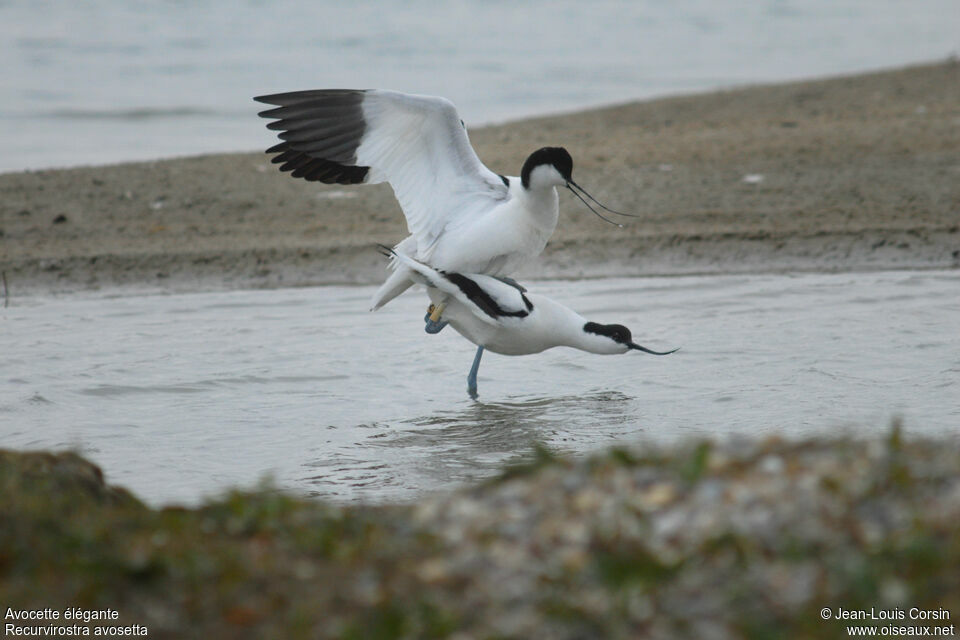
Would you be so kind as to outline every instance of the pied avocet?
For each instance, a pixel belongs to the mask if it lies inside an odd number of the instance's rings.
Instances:
[[[524,262],[541,254],[558,221],[557,186],[565,186],[596,214],[609,222],[584,199],[577,190],[605,210],[627,216],[603,206],[572,180],[572,156],[562,147],[544,147],[534,152],[525,160],[518,178],[494,174],[477,157],[454,105],[445,98],[407,94],[385,90],[309,90],[255,97],[257,101],[277,106],[259,114],[274,121],[267,128],[280,131],[281,142],[266,151],[278,154],[271,160],[294,177],[331,184],[389,183],[403,211],[411,235],[396,246],[397,251],[440,270],[506,277]],[[372,310],[378,309],[412,285],[410,270],[393,262],[394,272],[372,297]]]
[[[537,353],[558,346],[566,346],[597,354],[620,354],[635,350],[656,355],[667,355],[678,350],[658,352],[636,344],[629,329],[619,324],[602,324],[589,321],[567,307],[545,296],[529,293],[519,285],[506,283],[499,279],[481,274],[467,274],[437,270],[397,251],[381,245],[383,253],[394,258],[410,270],[415,280],[425,285],[432,303],[438,308],[443,305],[442,320],[478,347],[468,378],[468,392],[472,398],[477,398],[477,374],[482,354],[486,350],[505,355],[524,355]],[[427,317],[427,328],[429,333],[431,318]]]

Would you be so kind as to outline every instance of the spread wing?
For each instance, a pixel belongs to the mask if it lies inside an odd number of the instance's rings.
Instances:
[[[507,197],[507,187],[502,179],[483,165],[470,144],[466,131],[452,103],[444,98],[406,94],[384,90],[313,90],[262,96],[254,99],[277,107],[258,114],[273,120],[267,127],[278,131],[282,142],[266,151],[279,154],[272,159],[295,177],[327,183],[351,184],[387,182],[391,185],[421,252],[431,247],[444,230],[488,209]]]

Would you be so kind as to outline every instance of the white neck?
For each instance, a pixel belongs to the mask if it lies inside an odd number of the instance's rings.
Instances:
[[[572,310],[549,299],[540,298],[537,302],[543,315],[549,317],[549,321],[552,326],[552,334],[555,338],[557,346],[567,346],[591,353],[602,354],[616,354],[625,352],[624,347],[603,336],[585,332],[583,328],[587,320]]]
[[[511,180],[511,193],[522,205],[522,209],[532,217],[536,226],[545,228],[548,233],[548,237],[553,233],[559,216],[559,199],[555,185],[532,185],[529,189],[522,186],[519,179],[516,180],[514,188]]]

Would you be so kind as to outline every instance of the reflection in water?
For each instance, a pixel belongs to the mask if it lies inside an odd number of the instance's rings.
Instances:
[[[403,421],[418,428],[404,430],[380,442],[380,446],[393,447],[418,447],[442,450],[450,464],[443,464],[440,468],[480,466],[486,462],[499,469],[503,460],[530,450],[535,442],[545,442],[568,430],[572,424],[582,424],[584,417],[602,425],[604,416],[619,415],[629,398],[618,392],[600,392],[579,396],[542,397],[512,402],[476,402],[460,412],[441,412],[436,415]],[[442,471],[436,476],[440,481],[446,478]]]
[[[413,425],[420,428],[407,430],[384,441],[381,446],[418,446],[455,445],[459,448],[466,447],[479,454],[516,450],[520,446],[543,440],[559,431],[565,431],[571,422],[578,422],[578,418],[589,417],[593,419],[620,414],[623,404],[629,401],[629,397],[617,391],[588,393],[582,396],[541,397],[511,402],[474,402],[461,411],[442,411],[430,416],[403,420],[401,424]]]
[[[616,427],[627,422],[625,408],[632,399],[617,391],[588,392],[581,396],[535,397],[506,402],[473,402],[458,411],[443,410],[431,415],[404,419],[394,422],[365,425],[365,430],[375,431],[354,445],[352,456],[328,456],[329,452],[318,452],[322,457],[303,463],[309,472],[303,480],[311,496],[342,497],[344,484],[358,491],[348,493],[392,493],[396,498],[407,494],[406,487],[442,487],[489,477],[507,465],[529,459],[535,443],[546,443],[557,452],[575,452],[583,448],[574,441],[596,439],[608,444],[621,430]],[[573,425],[590,425],[575,436],[568,433]]]

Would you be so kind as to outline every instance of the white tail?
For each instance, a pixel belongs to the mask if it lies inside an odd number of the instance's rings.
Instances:
[[[476,303],[456,284],[443,273],[400,252],[387,249],[398,263],[397,272],[404,270],[416,281],[441,292],[459,302],[485,323],[498,326],[497,320],[478,308]],[[511,293],[519,294],[514,288],[485,275],[473,274],[460,278],[469,278],[473,284],[479,287],[485,285],[505,288]]]
[[[399,265],[375,293],[371,301],[371,311],[376,311],[393,299],[401,294],[415,283],[412,279],[410,270]]]

